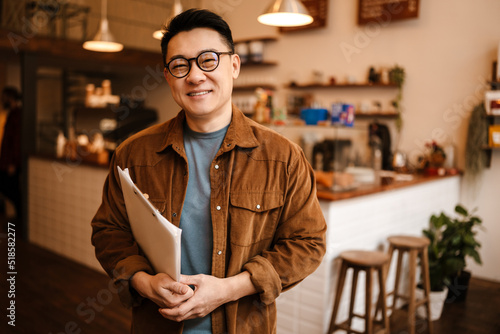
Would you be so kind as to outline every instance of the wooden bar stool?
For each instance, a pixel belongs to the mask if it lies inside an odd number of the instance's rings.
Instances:
[[[382,307],[382,322],[384,333],[389,334],[389,320],[387,315],[386,294],[385,284],[386,278],[386,273],[389,262],[389,255],[384,252],[353,250],[340,253],[341,265],[330,325],[328,334],[340,329],[347,331],[349,333],[363,333],[370,334],[374,333],[373,324],[376,322],[372,310],[372,276],[376,270],[378,274],[379,292],[378,304]],[[353,276],[350,300],[348,319],[341,323],[337,324],[336,319],[345,281],[346,273],[349,268],[353,268]],[[359,315],[354,313],[354,307],[357,283],[359,271],[365,271],[366,275],[365,308],[365,315]],[[351,328],[352,324],[353,317],[365,318],[365,332],[357,331]],[[377,333],[383,333],[378,330]]]
[[[388,296],[393,295],[393,302],[391,308],[394,313],[396,302],[399,298],[408,302],[408,329],[410,334],[415,334],[415,320],[416,308],[423,304],[426,308],[428,328],[428,333],[432,334],[432,324],[430,314],[430,285],[428,259],[428,249],[429,241],[426,237],[403,236],[392,236],[388,238],[389,244],[389,253],[391,261],[393,256],[394,251],[398,251],[397,263],[394,290]],[[409,295],[407,296],[398,292],[401,275],[402,262],[404,253],[408,253],[409,257]],[[417,258],[419,255],[421,259],[422,281],[424,289],[424,298],[417,301],[415,293],[416,287],[416,280]]]

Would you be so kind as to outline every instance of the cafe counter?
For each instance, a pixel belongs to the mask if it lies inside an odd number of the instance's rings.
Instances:
[[[319,268],[311,275],[298,285],[278,298],[278,333],[286,334],[301,333],[326,333],[329,325],[337,280],[339,265],[338,255],[344,250],[376,250],[387,251],[387,238],[392,235],[407,235],[422,236],[422,229],[427,228],[431,215],[445,211],[451,213],[459,200],[461,178],[459,174],[452,176],[415,176],[409,181],[387,181],[383,184],[360,187],[351,191],[335,192],[319,188],[318,193],[322,210],[328,225],[327,236],[327,251]],[[355,311],[358,315],[364,313],[364,276],[358,282]],[[349,292],[342,295],[338,318],[338,322],[347,317]],[[394,287],[394,260],[387,279],[387,287]],[[350,291],[351,276],[347,275],[344,291]],[[362,322],[357,324],[355,318],[354,323],[358,330],[362,329]],[[374,296],[378,296],[378,289],[374,286]],[[402,282],[408,281],[402,276]]]

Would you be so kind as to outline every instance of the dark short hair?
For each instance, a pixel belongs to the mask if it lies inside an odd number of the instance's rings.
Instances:
[[[21,95],[18,89],[12,86],[5,86],[2,91],[2,95],[4,95],[15,100],[16,101],[20,101],[21,99]]]
[[[212,29],[219,33],[223,40],[229,48],[231,52],[234,52],[234,44],[231,31],[228,25],[221,16],[208,10],[202,9],[196,9],[192,8],[185,11],[173,18],[168,25],[163,27],[164,33],[161,42],[161,47],[164,67],[166,64],[166,57],[168,44],[172,38],[180,32],[192,30],[196,28],[207,28]]]

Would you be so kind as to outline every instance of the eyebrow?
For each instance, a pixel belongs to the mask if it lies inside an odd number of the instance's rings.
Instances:
[[[181,58],[187,59],[189,58],[181,54],[177,54],[179,55],[175,55],[168,59],[167,62],[168,63],[173,60]],[[198,52],[197,56],[193,58],[195,58],[202,53],[207,52],[220,52],[213,48],[208,48],[210,49],[204,49]]]

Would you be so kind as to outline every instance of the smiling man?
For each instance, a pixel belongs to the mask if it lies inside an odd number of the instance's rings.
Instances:
[[[96,255],[103,267],[114,280],[123,302],[133,308],[132,333],[276,333],[276,299],[280,293],[296,285],[318,267],[324,254],[326,224],[317,200],[314,175],[300,148],[280,135],[248,119],[232,103],[233,80],[239,76],[240,58],[235,52],[230,28],[221,17],[207,10],[190,9],[174,18],[167,27],[161,43],[166,79],[176,102],[182,109],[175,118],[134,135],[116,149],[104,187],[102,203],[92,222],[93,231],[92,240],[96,250]],[[178,283],[165,273],[156,273],[134,239],[128,222],[116,166],[129,169],[131,177],[141,190],[149,195],[149,199],[170,222],[182,228],[181,278]]]

